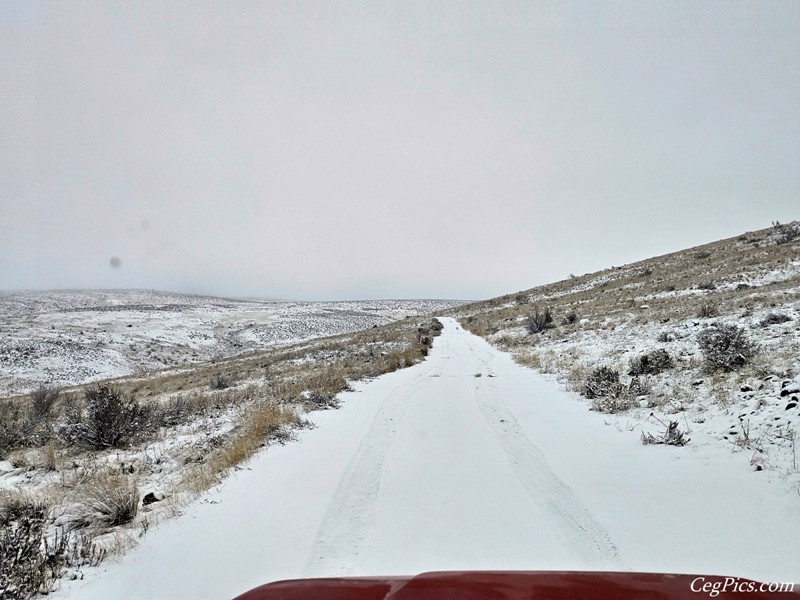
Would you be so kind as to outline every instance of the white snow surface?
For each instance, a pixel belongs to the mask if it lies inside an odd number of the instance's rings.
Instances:
[[[638,432],[604,426],[604,415],[587,411],[585,403],[460,327],[454,319],[441,319],[446,327],[424,363],[352,386],[339,410],[311,413],[316,428],[302,432],[297,442],[267,448],[221,485],[187,508],[183,515],[152,528],[128,554],[86,572],[85,580],[63,582],[54,599],[106,600],[227,599],[258,585],[278,579],[324,576],[406,575],[433,570],[490,569],[569,569],[634,570],[734,575],[772,582],[797,579],[800,502],[777,483],[753,476],[747,464],[725,449],[711,445],[678,447],[642,446]]]

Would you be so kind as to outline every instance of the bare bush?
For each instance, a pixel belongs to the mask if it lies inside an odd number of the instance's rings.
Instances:
[[[655,436],[649,433],[642,432],[641,437],[642,443],[646,445],[657,444],[662,444],[678,446],[684,446],[690,441],[680,429],[677,421],[670,421],[667,426],[663,434]]]
[[[209,389],[214,390],[224,390],[232,386],[233,384],[232,380],[229,377],[222,373],[218,373],[213,375],[209,383]]]
[[[666,350],[658,349],[639,356],[631,360],[630,365],[629,375],[635,376],[640,375],[652,375],[657,374],[674,366],[674,362],[670,354]]]
[[[782,225],[776,222],[775,227],[779,233],[776,239],[776,244],[783,244],[788,243],[800,236],[800,222],[796,221],[794,222]]]
[[[594,398],[590,409],[600,412],[613,414],[626,411],[634,405],[635,396],[630,388],[621,383],[617,383],[611,387],[609,393],[603,396]]]
[[[767,327],[771,325],[780,324],[787,322],[792,321],[792,318],[785,314],[773,312],[765,316],[760,322],[761,327]]]
[[[705,301],[700,304],[698,308],[697,315],[700,318],[712,318],[717,316],[719,311],[718,306],[715,302],[709,301]]]
[[[22,496],[4,497],[0,511],[0,600],[25,600],[52,590],[66,561],[67,544],[63,535],[48,541],[47,530],[49,507],[43,502]]]
[[[663,331],[657,336],[657,341],[663,343],[673,342],[676,338],[674,331]]]
[[[306,409],[311,410],[323,410],[340,408],[340,401],[336,395],[321,393],[317,391],[311,391],[303,394],[303,404]]]
[[[0,402],[0,458],[4,458],[11,450],[24,446],[27,442],[27,438],[31,423],[27,411],[18,403],[11,400]]]
[[[710,372],[721,370],[727,372],[735,370],[746,364],[758,350],[756,344],[750,341],[744,329],[732,324],[715,324],[698,334],[698,343],[704,356],[706,369]]]
[[[573,324],[577,321],[578,317],[577,318],[577,313],[573,311],[571,311],[565,315],[563,322],[566,325]]]
[[[556,326],[553,321],[552,313],[549,307],[547,307],[541,312],[538,306],[534,308],[534,312],[525,319],[525,324],[527,331],[531,334],[539,333]]]
[[[46,420],[50,418],[54,406],[60,395],[60,389],[45,385],[41,385],[29,394],[31,402],[32,418],[37,421]]]
[[[86,445],[98,449],[123,446],[140,434],[147,430],[150,421],[147,410],[143,407],[131,396],[124,396],[121,391],[107,384],[98,384],[84,391],[86,406],[85,412],[74,400],[65,404],[63,421],[57,429],[60,436],[66,443]]]
[[[63,575],[65,567],[79,568],[86,566],[97,566],[105,557],[105,551],[98,548],[88,536],[67,532],[62,528],[56,528],[51,532],[47,531],[50,520],[50,508],[47,503],[33,497],[14,493],[5,493],[0,498],[0,600],[27,600],[52,591],[57,580]]]

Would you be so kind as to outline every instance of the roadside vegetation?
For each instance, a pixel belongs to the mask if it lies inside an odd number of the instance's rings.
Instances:
[[[799,443],[800,432],[800,222],[792,222],[636,263],[580,276],[482,302],[464,305],[451,310],[465,328],[512,354],[518,362],[555,377],[586,401],[589,409],[607,414],[603,419],[625,431],[640,430],[642,443],[681,446],[699,441],[724,444],[747,459],[753,471],[769,473],[800,493]]]
[[[107,555],[125,551],[157,521],[179,513],[183,505],[214,485],[267,445],[288,442],[297,430],[311,425],[303,416],[309,411],[336,408],[351,383],[414,365],[425,358],[442,325],[435,319],[411,318],[358,332],[307,341],[275,350],[256,352],[199,365],[61,389],[43,386],[26,395],[0,400],[0,600],[20,600],[51,591],[61,577],[80,577],[82,567],[99,564]]]

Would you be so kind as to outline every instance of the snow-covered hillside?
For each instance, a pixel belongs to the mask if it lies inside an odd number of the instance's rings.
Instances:
[[[393,300],[326,302],[295,302],[243,300],[140,290],[0,292],[0,396],[24,393],[40,384],[71,385],[144,371],[202,362],[244,352],[310,338],[350,332],[403,318],[457,305],[458,301],[436,300]]]
[[[800,222],[792,222],[637,263],[617,267],[451,310],[467,328],[512,354],[519,361],[555,378],[570,391],[584,396],[587,408],[603,413],[608,426],[643,433],[647,441],[659,440],[671,422],[688,439],[690,447],[715,446],[735,456],[755,477],[785,484],[797,500],[800,490],[800,258]],[[600,374],[607,378],[607,392],[592,393]],[[712,362],[724,354],[730,362]],[[703,348],[703,337],[713,342]]]

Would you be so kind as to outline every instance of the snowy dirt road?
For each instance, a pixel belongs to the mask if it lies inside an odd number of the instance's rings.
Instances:
[[[339,410],[312,414],[316,429],[302,432],[298,442],[268,449],[177,518],[150,531],[135,548],[116,563],[108,562],[81,581],[66,583],[54,597],[87,600],[230,598],[254,586],[277,579],[320,576],[413,574],[433,570],[474,569],[587,569],[717,573],[780,581],[796,579],[800,521],[797,500],[749,472],[741,458],[710,448],[642,447],[636,431],[605,426],[603,416],[588,412],[584,404],[464,330],[452,319],[442,319],[445,327],[424,364],[353,385]]]

